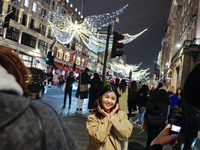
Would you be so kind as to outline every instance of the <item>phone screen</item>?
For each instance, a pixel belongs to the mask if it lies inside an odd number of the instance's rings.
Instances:
[[[175,125],[173,124],[171,125],[170,134],[176,134],[180,132],[181,128],[181,126]]]

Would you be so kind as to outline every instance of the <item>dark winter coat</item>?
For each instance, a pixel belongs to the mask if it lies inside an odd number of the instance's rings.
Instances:
[[[128,104],[132,106],[128,106],[132,108],[134,109],[132,110],[137,110],[136,104],[137,92],[129,90],[131,89],[129,87],[128,98]]]
[[[79,81],[78,87],[76,95],[77,99],[78,98],[80,94],[80,99],[83,99],[88,98],[88,91],[82,92],[80,92],[80,84],[83,85],[85,85],[90,83],[90,76],[88,75],[86,71],[85,71],[80,75],[79,79],[81,76],[81,84],[80,82],[80,78]]]
[[[91,81],[91,85],[90,89],[89,98],[88,109],[92,109],[95,101],[96,101],[98,93],[99,93],[102,87],[102,82],[101,82],[99,78],[99,80],[97,79],[98,80],[92,79]]]
[[[40,150],[44,149],[53,150],[71,150],[78,149],[74,140],[71,133],[62,120],[51,107],[44,104],[40,102],[31,101],[27,98],[22,97],[17,95],[10,92],[0,92],[0,134],[0,149],[3,150],[11,149],[12,150]],[[41,122],[42,128],[40,125]]]
[[[66,82],[66,83],[65,91],[72,91],[72,86],[75,81],[74,77],[72,77],[68,76]]]
[[[142,95],[137,95],[136,102],[137,105],[141,107],[145,107],[149,101],[150,100],[149,97],[143,95],[141,96]]]
[[[168,107],[171,103],[171,101],[167,92],[165,89],[166,89],[166,87],[162,87],[152,95],[152,99],[151,100],[147,105],[146,111],[147,121],[147,126],[153,128],[165,127],[165,121],[168,119],[167,116]]]

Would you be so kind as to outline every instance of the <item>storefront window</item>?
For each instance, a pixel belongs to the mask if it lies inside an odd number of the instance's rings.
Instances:
[[[76,60],[76,64],[79,65],[80,65],[81,60],[79,56]]]
[[[84,59],[82,59],[81,64],[81,66],[85,67],[84,66]]]
[[[32,57],[24,54],[18,54],[18,55],[22,60],[25,66],[27,67],[31,67],[32,61]]]
[[[63,57],[63,50],[61,49],[59,49],[57,54],[57,58],[62,59]]]
[[[68,62],[70,57],[70,56],[69,52],[66,52],[64,56],[64,60]]]
[[[28,46],[35,48],[36,40],[36,38],[28,34],[23,32],[22,34],[22,38],[21,43]]]

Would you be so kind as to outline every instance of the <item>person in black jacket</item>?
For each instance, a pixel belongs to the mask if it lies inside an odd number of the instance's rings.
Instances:
[[[67,93],[69,96],[69,108],[68,106],[69,110],[71,106],[71,100],[72,90],[72,86],[75,81],[74,77],[73,76],[73,72],[70,72],[68,77],[67,78],[66,83],[64,84],[66,84],[65,88],[64,103],[63,108],[65,108],[66,103]]]
[[[147,141],[146,148],[148,148],[155,137],[164,129],[166,120],[168,119],[167,112],[168,114],[168,107],[171,103],[171,98],[170,100],[169,96],[167,92],[168,84],[165,79],[164,82],[164,86],[159,89],[152,95],[152,99],[150,101],[147,105],[146,115],[147,119],[147,134],[148,136]]]
[[[91,81],[91,84],[89,96],[88,109],[90,109],[90,112],[93,108],[93,106],[96,100],[96,98],[98,94],[102,87],[102,83],[101,81],[98,73],[94,73],[94,77]]]
[[[198,132],[200,129],[200,103],[199,99],[200,99],[199,93],[200,89],[199,84],[200,86],[200,78],[199,80],[200,72],[200,64],[197,64],[191,72],[190,72],[185,81],[183,91],[183,97],[181,101],[183,101],[183,121],[181,130],[179,134],[178,135],[178,143],[173,149],[173,150],[177,150],[181,149],[182,146],[183,148],[183,150],[192,150],[192,148],[196,142],[198,134]]]
[[[86,85],[90,84],[90,76],[88,75],[89,69],[87,68],[86,67],[84,72],[80,74],[79,79],[78,87],[76,95],[75,95],[78,99],[77,105],[77,109],[75,110],[79,111],[78,110],[82,111],[82,106],[85,98],[88,98],[88,90],[86,91],[80,91],[80,85]]]
[[[131,83],[131,87],[129,88],[128,95],[128,109],[129,113],[128,115],[129,119],[131,116],[132,110],[135,111],[137,110],[136,105],[136,100],[137,96],[138,86],[136,82],[137,81],[132,81]]]
[[[150,100],[148,96],[147,96],[149,92],[148,87],[149,86],[143,85],[142,86],[138,91],[136,101],[137,106],[138,104],[139,109],[139,113],[135,115],[132,119],[132,120],[135,124],[135,121],[139,118],[138,126],[141,126],[142,122],[146,109],[147,102]]]

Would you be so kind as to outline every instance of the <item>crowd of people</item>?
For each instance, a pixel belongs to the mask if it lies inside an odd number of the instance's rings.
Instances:
[[[79,81],[76,96],[78,99],[77,110],[82,110],[83,100],[89,96],[88,108],[92,112],[88,117],[86,125],[89,135],[89,141],[88,150],[128,150],[128,139],[132,133],[134,123],[141,127],[146,120],[147,141],[146,150],[162,150],[165,144],[173,144],[173,150],[191,150],[197,139],[197,135],[200,128],[200,114],[199,87],[200,81],[199,77],[200,73],[200,64],[199,62],[189,74],[185,82],[183,90],[179,88],[175,91],[174,87],[170,86],[166,79],[163,83],[159,83],[156,89],[150,89],[146,84],[139,87],[134,80],[128,88],[125,81],[116,79],[116,84],[109,84],[104,82],[104,87],[102,87],[102,82],[97,73],[94,74],[94,78],[91,80],[88,74],[89,70],[87,67],[79,77]],[[78,149],[76,142],[68,128],[62,120],[49,105],[40,102],[32,101],[27,97],[34,96],[27,91],[27,86],[30,80],[31,75],[29,70],[20,59],[11,49],[0,46],[0,106],[0,142],[1,140],[0,149],[13,149],[17,150],[28,149],[35,149],[42,150],[49,149],[55,150],[59,149],[66,150],[74,150]],[[75,80],[72,71],[66,79],[64,102],[63,108],[65,108],[67,95],[69,95],[69,109],[71,105],[71,99],[72,85]],[[170,130],[171,124],[179,125],[181,129],[178,135],[171,135]],[[133,117],[131,112],[139,110],[137,114]],[[88,84],[92,85],[89,92]],[[136,124],[137,118],[139,120]]]

